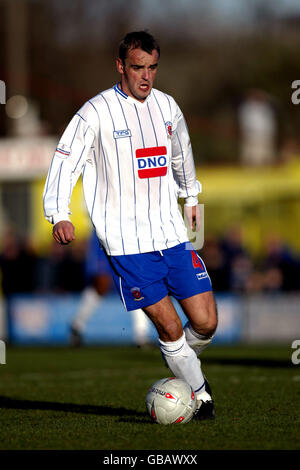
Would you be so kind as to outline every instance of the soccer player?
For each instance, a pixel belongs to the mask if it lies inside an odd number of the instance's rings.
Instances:
[[[100,93],[85,103],[72,119],[59,142],[50,167],[44,189],[44,207],[46,219],[53,224],[53,237],[59,243],[66,244],[75,239],[74,227],[69,218],[69,203],[72,190],[80,174],[82,174],[85,199],[90,216],[113,271],[114,280],[125,308],[129,311],[136,309],[137,305],[146,313],[157,329],[161,353],[173,375],[186,380],[194,390],[197,400],[196,419],[214,418],[215,412],[210,387],[202,372],[201,364],[197,357],[211,341],[217,326],[217,314],[211,283],[204,264],[188,240],[187,230],[177,205],[177,197],[183,198],[192,215],[192,222],[196,220],[196,211],[201,185],[196,179],[192,150],[187,127],[182,113],[174,98],[152,87],[157,72],[160,50],[158,43],[147,31],[129,32],[120,43],[116,66],[120,76],[120,82],[111,88]],[[184,328],[169,296],[176,297],[188,319]]]
[[[85,263],[85,275],[87,285],[83,291],[78,310],[72,322],[70,329],[72,346],[78,347],[82,345],[83,341],[83,333],[85,325],[96,309],[102,302],[105,296],[111,291],[113,282],[111,269],[106,256],[100,244],[96,233],[94,229],[88,242]],[[149,344],[148,335],[150,322],[148,318],[141,309],[131,311],[133,329],[134,343],[139,347],[144,347]]]

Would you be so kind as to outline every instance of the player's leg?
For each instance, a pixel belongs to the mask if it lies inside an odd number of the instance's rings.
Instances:
[[[188,344],[193,348],[198,356],[205,347],[210,343],[217,326],[217,317],[216,306],[213,295],[211,282],[202,259],[201,259],[194,249],[186,249],[186,244],[182,244],[165,251],[164,256],[169,267],[168,284],[169,290],[172,294],[180,303],[182,308],[189,320],[184,328]]]
[[[71,326],[71,344],[74,346],[80,346],[82,342],[83,331],[86,324],[89,319],[93,314],[95,310],[101,303],[104,297],[108,292],[111,288],[112,280],[111,276],[108,274],[102,274],[94,277],[92,281],[91,285],[87,286],[84,290],[81,297],[79,307]]]
[[[181,321],[169,297],[168,295],[158,302],[152,305],[142,308],[155,326],[159,336],[160,349],[167,365],[175,376],[183,379],[190,384],[196,394],[205,388],[205,381],[195,353],[190,347],[186,340]]]
[[[160,341],[177,341],[181,337],[183,333],[183,329],[181,321],[173,305],[169,296],[165,296],[164,298],[154,304],[144,307],[143,310],[153,323],[158,333]]]
[[[204,264],[202,260],[196,252],[192,249],[188,249],[182,244],[164,252],[164,255],[169,267],[168,286],[170,291],[179,302],[189,321],[184,327],[184,331],[187,343],[194,352],[198,356],[204,348],[210,344],[217,325],[217,318],[216,307],[212,290],[212,285]],[[199,404],[207,403],[206,407],[201,406],[204,413],[205,407],[209,412],[203,418],[214,417],[214,407],[211,395],[211,390],[206,379],[205,386],[196,392],[197,399]],[[201,364],[199,360],[197,367],[201,370]]]
[[[142,309],[131,310],[132,321],[133,323],[133,330],[134,340],[135,344],[139,347],[144,347],[148,345],[149,343],[148,334],[149,330],[150,322],[147,316],[143,311]]]
[[[195,352],[197,356],[211,343],[215,331],[217,327],[217,312],[216,305],[212,291],[207,291],[179,301],[184,312],[189,320],[184,327],[184,331],[189,345]],[[213,418],[215,415],[214,406],[211,389],[206,379],[205,380],[205,387],[196,394],[199,409],[197,417],[200,419]],[[199,359],[199,365],[201,369],[201,363]]]
[[[99,245],[99,241],[96,233],[94,230],[87,244],[87,248],[84,273],[85,273],[87,287],[83,291],[78,310],[72,323],[71,328],[71,343],[76,346],[80,346],[82,342],[82,337],[84,328],[88,320],[102,301],[104,296],[108,293],[112,285],[112,277],[110,267],[106,255]]]
[[[93,285],[99,297],[102,297],[106,295],[110,290],[113,282],[112,277],[110,273],[103,273],[94,277],[93,281]]]
[[[196,354],[187,342],[181,321],[168,295],[169,287],[166,282],[169,272],[169,264],[161,251],[142,254],[115,256],[109,257],[115,284],[126,310],[135,310],[137,305],[143,309],[155,326],[159,337],[160,349],[165,360],[173,375],[183,379],[190,384],[195,392],[205,388],[205,382]],[[180,278],[181,261],[178,265]],[[181,298],[189,297],[185,295]]]
[[[180,300],[179,301],[184,312],[189,320],[185,325],[184,328],[188,344],[193,348],[197,356],[199,356],[203,350],[210,344],[217,327],[217,310],[214,296],[212,291],[208,291],[193,296],[189,298]]]

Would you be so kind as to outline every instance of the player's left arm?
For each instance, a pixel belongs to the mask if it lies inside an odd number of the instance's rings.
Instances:
[[[198,195],[201,191],[201,183],[197,181],[193,155],[191,143],[187,126],[183,115],[178,106],[177,108],[174,130],[172,136],[172,169],[174,177],[178,187],[178,198],[185,198],[185,211],[192,229],[194,228],[196,222],[197,226],[201,218],[197,207],[198,201]]]

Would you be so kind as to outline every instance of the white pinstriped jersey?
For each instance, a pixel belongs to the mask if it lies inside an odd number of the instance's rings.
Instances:
[[[69,206],[72,190],[82,173],[84,194],[87,208],[101,243],[109,255],[134,254],[166,249],[188,240],[186,228],[178,207],[177,198],[184,197],[188,205],[195,205],[202,185],[196,180],[192,151],[188,132],[182,112],[172,97],[154,88],[143,103],[127,95],[117,85],[88,100],[70,122],[61,138],[51,163],[44,189],[44,208],[46,220],[54,224],[62,220],[69,220]]]

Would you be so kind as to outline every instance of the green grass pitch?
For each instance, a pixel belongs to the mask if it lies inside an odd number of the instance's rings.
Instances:
[[[185,425],[162,426],[152,423],[146,412],[145,399],[148,388],[158,379],[172,375],[163,362],[158,347],[143,349],[127,346],[84,347],[79,349],[47,347],[8,347],[6,357],[7,365],[0,365],[0,450],[35,450],[39,449],[76,450],[182,450],[293,449],[300,449],[299,418],[300,402],[300,367],[292,364],[290,346],[225,346],[211,345],[202,355],[203,369],[213,389],[216,408],[216,420],[208,422],[191,422]]]

